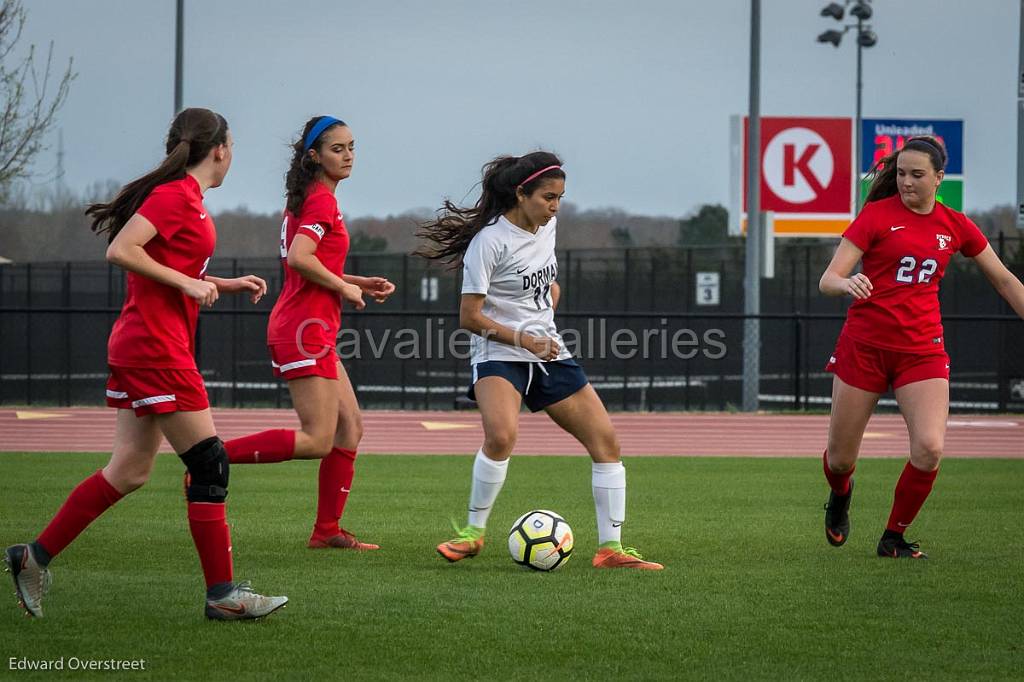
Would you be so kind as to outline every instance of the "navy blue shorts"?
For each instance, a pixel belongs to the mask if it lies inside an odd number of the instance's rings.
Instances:
[[[480,379],[490,376],[500,376],[512,383],[522,396],[525,403],[532,412],[537,412],[576,393],[590,382],[582,369],[573,359],[551,362],[503,361],[499,360],[487,361],[473,365],[473,384]],[[470,385],[467,394],[470,399],[475,400],[474,386]]]

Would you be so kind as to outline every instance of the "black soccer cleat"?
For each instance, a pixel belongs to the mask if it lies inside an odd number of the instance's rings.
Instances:
[[[846,542],[850,531],[849,508],[853,490],[854,481],[850,478],[848,494],[844,496],[837,495],[834,491],[830,491],[829,499],[825,506],[825,536],[830,545],[838,547]]]
[[[902,535],[886,530],[879,542],[877,549],[877,556],[898,559],[902,558],[911,559],[928,559],[927,555],[919,550],[919,543],[910,543],[905,540]]]

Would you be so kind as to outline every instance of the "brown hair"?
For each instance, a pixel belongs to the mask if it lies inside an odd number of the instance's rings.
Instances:
[[[180,112],[173,121],[167,136],[165,146],[166,157],[156,169],[122,187],[114,199],[107,203],[96,203],[89,206],[84,213],[92,219],[91,230],[97,234],[108,232],[108,241],[112,241],[157,185],[183,178],[187,169],[201,162],[213,148],[227,142],[228,125],[224,117],[210,110],[202,108],[189,108]]]
[[[425,258],[444,261],[451,267],[458,267],[470,242],[475,235],[499,216],[517,206],[516,190],[521,188],[528,197],[536,190],[542,181],[553,178],[565,179],[560,160],[553,152],[538,151],[520,157],[504,156],[496,158],[483,167],[482,193],[475,206],[468,208],[459,207],[446,198],[436,219],[420,226],[416,236],[434,243],[418,248],[414,254]],[[544,169],[548,169],[538,175],[533,175]]]
[[[902,148],[878,161],[869,173],[873,179],[865,202],[870,202],[889,197],[897,194],[897,160],[901,151],[914,151],[927,154],[936,173],[944,170],[947,160],[947,154],[945,148],[939,140],[930,136],[916,136],[908,139]]]
[[[294,215],[297,215],[304,201],[310,185],[321,169],[321,165],[315,162],[309,154],[305,146],[306,138],[317,123],[324,116],[315,116],[308,120],[297,140],[292,146],[293,152],[291,163],[285,177],[286,201],[286,209]],[[319,151],[323,141],[323,136],[327,131],[339,126],[348,125],[340,120],[323,129],[309,148]]]

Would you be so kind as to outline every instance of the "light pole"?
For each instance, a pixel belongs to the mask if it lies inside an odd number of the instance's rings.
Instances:
[[[761,225],[760,196],[760,60],[761,0],[751,0],[750,64],[749,97],[749,123],[747,139],[748,158],[747,171],[748,195],[748,216],[746,240],[744,294],[744,351],[742,397],[742,410],[750,412],[757,411],[759,403],[760,359],[761,346],[760,337],[760,310],[761,246],[764,236]]]
[[[183,51],[184,29],[184,0],[177,0],[176,5],[175,53],[175,77],[174,100],[174,113],[175,117],[182,110],[183,102]]]
[[[818,42],[831,44],[838,49],[844,34],[851,29],[856,29],[857,55],[856,82],[855,159],[855,202],[856,209],[859,213],[861,205],[861,187],[860,168],[862,153],[861,111],[862,93],[862,48],[871,47],[877,43],[877,35],[864,22],[871,18],[873,11],[869,0],[845,0],[845,6],[832,1],[820,11],[820,16],[829,17],[842,22],[846,6],[853,5],[849,13],[857,19],[857,23],[844,25],[842,31],[832,29],[824,31],[817,38]]]

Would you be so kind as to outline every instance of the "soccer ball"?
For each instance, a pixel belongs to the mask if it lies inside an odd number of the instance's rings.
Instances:
[[[516,563],[540,571],[552,571],[566,563],[572,552],[574,541],[573,533],[568,523],[559,514],[546,510],[534,510],[522,515],[513,525],[508,536],[508,544],[511,557]]]

